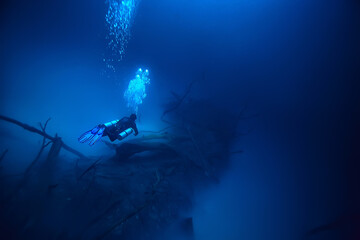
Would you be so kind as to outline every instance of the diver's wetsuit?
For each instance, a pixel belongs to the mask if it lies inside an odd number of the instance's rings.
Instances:
[[[105,128],[103,136],[108,136],[109,138],[112,142],[116,140],[117,139],[122,140],[120,139],[119,138],[119,134],[123,131],[129,128],[131,128],[134,130],[134,134],[135,136],[138,135],[138,130],[136,125],[135,120],[128,117],[125,117],[117,121],[117,123],[112,125]]]

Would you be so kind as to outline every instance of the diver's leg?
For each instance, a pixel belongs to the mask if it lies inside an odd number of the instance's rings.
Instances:
[[[79,137],[78,140],[81,143],[89,142],[89,145],[93,145],[94,144],[99,140],[100,140],[103,135],[105,128],[104,126],[100,125],[97,126],[93,128],[93,129],[86,132]]]

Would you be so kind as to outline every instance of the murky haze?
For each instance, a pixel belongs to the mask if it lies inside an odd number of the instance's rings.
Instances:
[[[358,147],[359,143],[359,103],[360,5],[355,1],[321,1],[246,0],[139,1],[130,31],[127,45],[121,48],[121,61],[115,61],[111,70],[107,65],[114,55],[109,55],[106,16],[108,6],[104,1],[14,1],[3,4],[1,12],[1,67],[0,114],[34,126],[51,117],[47,132],[53,136],[56,132],[65,143],[89,156],[111,155],[105,144],[99,143],[92,147],[78,143],[77,139],[80,134],[98,124],[130,115],[123,93],[139,67],[149,69],[151,82],[146,89],[147,95],[138,109],[138,131],[157,131],[167,126],[161,119],[166,102],[173,97],[172,92],[182,95],[192,81],[196,80],[188,99],[205,99],[235,113],[245,108],[244,117],[234,131],[242,135],[231,144],[232,151],[243,150],[242,154],[232,154],[229,166],[218,183],[194,193],[194,210],[183,214],[193,217],[195,239],[300,239],[309,231],[320,226],[358,215],[359,207]],[[8,174],[20,174],[36,155],[41,145],[41,137],[5,122],[0,122],[0,151],[10,149],[2,163],[2,172]],[[344,230],[354,228],[354,221],[344,221],[339,226],[310,237],[308,239],[357,239]],[[59,155],[65,155],[70,162],[73,156],[63,151]]]

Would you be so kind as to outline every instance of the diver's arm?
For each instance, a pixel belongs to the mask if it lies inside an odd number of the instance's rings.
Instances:
[[[134,131],[134,136],[137,136],[138,134],[138,130],[136,124],[135,123],[131,125],[134,125],[132,127]]]

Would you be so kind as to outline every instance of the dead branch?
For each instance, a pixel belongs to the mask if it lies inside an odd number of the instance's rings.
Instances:
[[[209,169],[207,161],[204,155],[199,146],[195,140],[195,138],[194,138],[192,133],[189,127],[187,127],[187,130],[190,137],[194,146],[198,153],[202,162],[202,168],[204,169],[205,173],[205,175],[209,176]]]
[[[113,202],[103,213],[102,213],[96,217],[90,222],[88,223],[83,231],[83,233],[89,228],[104,218],[110,213],[113,212],[114,209],[123,202],[123,199]]]
[[[150,204],[149,202],[145,202],[142,206],[139,207],[134,211],[130,213],[117,222],[115,223],[107,230],[102,234],[97,237],[96,239],[99,240],[103,239],[114,230],[121,225],[130,219],[135,216],[139,213],[146,207]]]
[[[243,150],[236,150],[238,151],[233,151],[229,153],[231,154],[238,154],[243,153]]]
[[[126,143],[137,144],[148,144],[150,141],[155,140],[167,140],[165,141],[169,144],[167,145],[176,145],[182,142],[188,141],[192,141],[191,140],[188,136],[184,135],[181,136],[167,133],[168,132],[162,132],[164,133],[157,134],[153,134],[143,135],[143,136],[138,138],[132,139],[126,142]],[[116,145],[116,149],[117,148],[122,145]]]
[[[156,179],[154,184],[152,184],[152,190],[151,194],[143,204],[127,215],[117,222],[113,224],[110,228],[96,238],[98,240],[104,239],[104,238],[118,227],[120,226],[130,219],[138,214],[149,205],[150,205],[155,196],[157,192],[156,189],[159,184],[163,179],[158,170],[157,171],[156,169],[155,174]]]
[[[116,150],[116,149],[118,145],[116,144],[114,144],[108,141],[102,140],[100,141],[106,144],[105,145],[109,147],[110,149],[115,150]]]
[[[159,139],[164,139],[169,140],[170,136],[168,134],[164,133],[160,134],[154,134],[144,135],[141,137],[136,139],[135,141],[137,142],[141,141],[145,141]],[[130,142],[132,141],[127,141]]]
[[[181,98],[178,94],[173,91],[171,91],[171,93],[174,97],[175,99],[179,101],[180,99],[181,101]]]
[[[36,157],[26,169],[24,174],[24,178],[26,178],[28,174],[34,165],[36,164],[40,157],[43,151],[52,141],[50,141],[46,142],[47,137],[46,139],[45,135],[43,138],[42,145]],[[43,133],[46,134],[45,132],[48,121],[49,123],[50,117],[46,122],[44,126],[40,123],[41,128]]]
[[[44,134],[48,123],[51,119],[52,118],[48,118],[44,125],[44,127],[41,122],[39,123],[40,127]]]
[[[54,141],[52,141],[52,144],[47,157],[46,162],[49,162],[56,158],[59,154],[60,151],[63,144],[63,143],[60,137],[56,136],[58,135],[56,133]]]
[[[23,187],[27,182],[28,180],[29,174],[32,168],[33,168],[40,158],[44,150],[52,141],[50,141],[46,142],[47,138],[46,136],[43,137],[42,145],[36,157],[35,158],[26,169],[24,173],[23,179],[22,179],[14,190],[12,194],[10,194],[8,200],[11,200]],[[41,126],[42,130],[43,133],[46,134],[45,131],[47,124],[50,119],[48,119],[45,124],[43,128],[43,126]]]
[[[80,175],[78,179],[79,180],[87,173],[92,169],[96,167],[97,163],[103,158],[101,157],[94,162]]]
[[[57,187],[59,185],[57,184],[52,184],[48,186],[48,189],[53,189]]]
[[[30,171],[35,164],[36,164],[40,157],[43,151],[51,142],[51,141],[45,143],[44,139],[45,140],[47,138],[44,138],[43,142],[41,147],[37,155],[33,161],[31,163],[26,169],[24,173],[24,176],[27,176]]]
[[[166,144],[157,142],[143,142],[133,143],[127,142],[122,144],[116,149],[118,158],[123,159],[127,159],[136,154],[142,152],[154,150],[159,151],[170,154],[178,155],[178,153],[173,148]]]
[[[177,126],[170,126],[166,127],[158,131],[143,130],[140,132],[145,133],[161,133],[168,129],[176,127]]]
[[[2,175],[0,178],[1,179],[5,179],[13,177],[21,177],[25,174],[21,173],[16,173],[18,174],[14,174]]]
[[[322,225],[313,229],[309,231],[305,234],[305,239],[308,239],[314,236],[323,232],[339,229],[340,229],[353,224],[356,223],[358,224],[360,221],[360,215],[358,214],[351,214],[353,215],[349,215],[341,216],[335,220],[327,224]]]
[[[159,184],[163,179],[162,174],[161,176],[158,169],[156,169],[155,174],[154,174],[156,178],[156,180],[154,184],[152,185],[151,194],[154,195],[156,193],[157,189],[157,187]]]
[[[52,141],[54,141],[56,137],[53,137],[47,134],[42,128],[45,127],[50,119],[49,118],[43,127],[40,123],[41,130],[16,120],[5,116],[0,115],[0,120],[3,120],[12,123],[21,127],[28,131],[36,133]],[[63,143],[62,146],[65,150],[74,154],[81,158],[87,159],[87,157],[76,150]]]
[[[177,101],[174,106],[164,111],[164,113],[163,113],[161,118],[162,120],[164,116],[169,113],[177,109],[182,103],[190,92],[192,87],[196,80],[193,80],[189,85],[185,91],[184,95],[181,97],[177,97]]]
[[[8,151],[8,149],[6,149],[2,154],[0,157],[0,162],[3,160]]]

